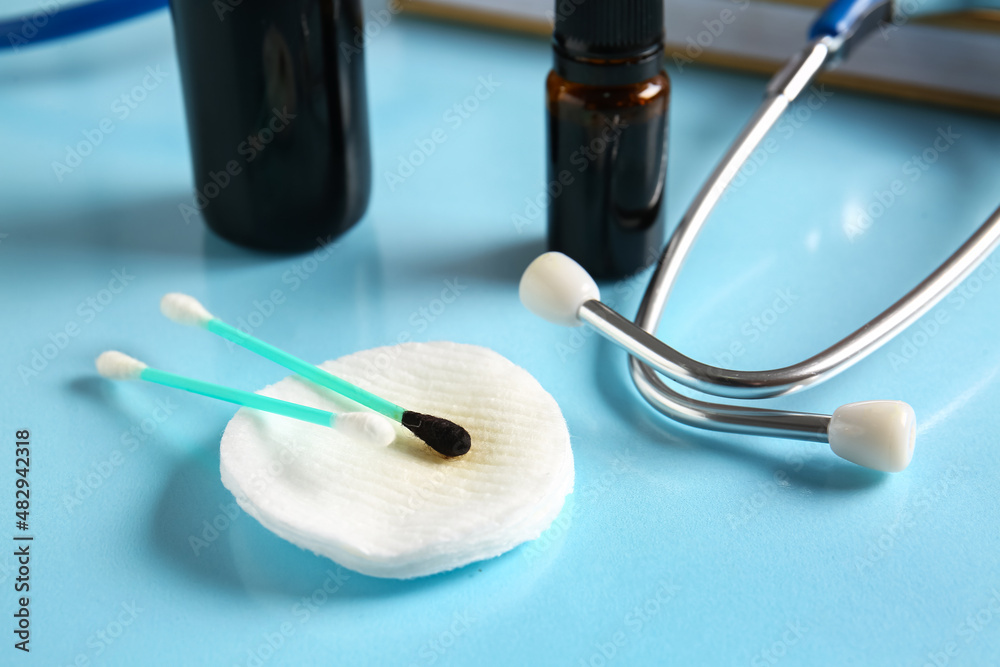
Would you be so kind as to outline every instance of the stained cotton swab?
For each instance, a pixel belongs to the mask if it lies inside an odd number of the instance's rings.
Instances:
[[[333,428],[352,438],[373,446],[387,446],[395,439],[395,431],[385,418],[370,412],[334,413],[212,383],[194,379],[149,367],[144,363],[118,351],[106,351],[96,359],[97,371],[104,377],[115,380],[143,380],[221,400],[262,411]]]
[[[200,327],[281,365],[304,378],[333,391],[400,423],[435,450],[445,456],[454,457],[467,453],[471,447],[471,437],[466,429],[446,419],[409,410],[380,397],[236,328],[215,317],[194,297],[178,293],[169,293],[162,298],[160,305],[162,314],[175,322],[186,325]]]

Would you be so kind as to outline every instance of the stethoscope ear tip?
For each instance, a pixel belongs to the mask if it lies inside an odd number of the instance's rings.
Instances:
[[[876,400],[847,404],[834,411],[828,429],[829,443],[833,452],[842,458],[865,467],[886,472],[898,472],[904,470],[912,459],[916,434],[916,420],[913,408],[905,402],[889,400]]]
[[[564,326],[579,326],[580,322],[577,317],[580,307],[589,300],[600,300],[599,288],[593,279],[583,267],[565,254],[558,252],[548,252],[541,255],[531,262],[522,275],[519,286],[519,294],[522,304],[533,313],[552,323]]]

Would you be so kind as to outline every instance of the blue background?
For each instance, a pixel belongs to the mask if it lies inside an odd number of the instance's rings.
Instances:
[[[180,216],[179,204],[192,202],[190,160],[169,16],[162,13],[99,34],[0,56],[0,296],[3,306],[3,381],[0,385],[0,526],[13,535],[14,430],[31,429],[32,654],[12,648],[14,548],[0,548],[1,662],[55,665],[530,664],[957,664],[995,663],[1000,652],[1000,534],[997,513],[1000,279],[987,267],[898,339],[831,382],[773,404],[815,412],[863,399],[896,398],[913,404],[920,424],[915,461],[900,475],[877,474],[846,464],[818,445],[701,432],[671,423],[644,404],[629,382],[623,353],[586,332],[557,328],[530,315],[517,301],[520,271],[544,248],[544,213],[518,229],[513,221],[544,188],[542,95],[550,54],[546,41],[397,17],[367,47],[375,184],[369,213],[327,255],[269,256],[235,248]],[[257,389],[286,372],[201,332],[170,325],[157,313],[158,298],[170,290],[193,293],[229,322],[247,321],[261,337],[317,362],[399,339],[450,340],[491,347],[531,372],[562,406],[572,437],[578,483],[565,512],[540,540],[491,561],[416,581],[377,580],[349,572],[277,538],[239,511],[218,478],[218,441],[233,407],[147,385],[112,385],[95,377],[92,359],[104,349],[119,348],[160,367],[239,387]],[[813,354],[865,322],[932,271],[998,204],[1000,122],[959,112],[833,91],[775,133],[767,158],[721,206],[687,264],[660,334],[694,358],[731,363],[745,369],[781,366]],[[668,219],[674,222],[761,97],[764,79],[694,67],[668,70],[673,80]],[[51,166],[106,117],[115,129],[61,182]],[[411,175],[391,188],[385,175],[438,127],[448,138]],[[168,74],[124,120],[111,110],[115,100],[141,83],[148,65]],[[444,113],[473,93],[481,75],[501,83],[458,127]],[[647,276],[604,286],[607,300],[632,315]],[[907,162],[949,129],[959,137],[916,180]],[[96,312],[86,302],[104,297],[113,271],[126,272],[129,284]],[[65,343],[35,376],[23,372],[54,338]],[[436,307],[447,279],[465,286],[453,304]],[[898,179],[904,192],[882,211],[875,204]],[[780,291],[792,305],[781,315],[771,309]],[[73,323],[79,334],[64,341],[57,333]],[[212,538],[195,555],[190,537]]]

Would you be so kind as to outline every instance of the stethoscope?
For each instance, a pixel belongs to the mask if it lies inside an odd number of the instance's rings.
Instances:
[[[848,404],[827,415],[706,402],[683,395],[667,385],[662,376],[703,393],[729,398],[758,399],[790,393],[825,381],[869,355],[933,307],[978,266],[1000,242],[1000,207],[962,246],[922,282],[871,321],[817,355],[785,368],[761,371],[738,371],[711,366],[687,357],[654,336],[680,270],[708,216],[742,166],[786,110],[822,70],[844,57],[851,46],[892,18],[892,5],[884,0],[836,0],[823,11],[810,30],[810,43],[778,72],[767,85],[765,99],[690,205],[664,250],[642,300],[634,324],[600,301],[598,286],[580,265],[561,253],[543,253],[525,270],[520,283],[520,299],[529,310],[553,323],[569,326],[586,324],[630,353],[630,374],[640,394],[663,414],[687,425],[717,431],[828,443],[835,454],[865,467],[890,472],[902,471],[911,461],[916,433],[914,409],[900,401],[869,401]]]

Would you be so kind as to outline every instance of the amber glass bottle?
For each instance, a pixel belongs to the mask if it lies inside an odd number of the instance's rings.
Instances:
[[[589,0],[581,4],[557,3],[554,40],[554,67],[547,80],[548,142],[547,166],[550,197],[548,212],[548,248],[568,254],[597,278],[619,278],[635,272],[655,261],[664,240],[664,203],[670,82],[663,68],[663,0]],[[560,14],[560,7],[573,11]]]
[[[171,0],[194,166],[195,202],[182,210],[186,219],[200,212],[213,231],[237,243],[266,250],[283,251],[304,250],[333,239],[359,221],[368,203],[371,171],[360,0],[244,0],[240,2],[214,2],[210,0]]]

